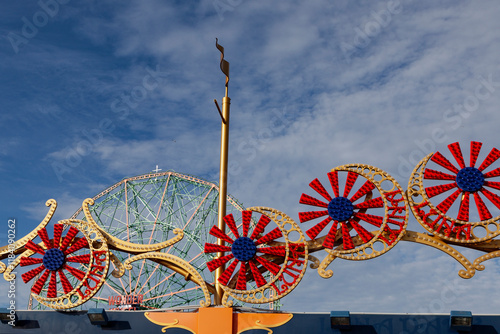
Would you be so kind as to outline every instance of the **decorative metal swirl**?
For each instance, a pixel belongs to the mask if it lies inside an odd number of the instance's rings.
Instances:
[[[232,246],[223,246],[209,243],[205,244],[205,253],[228,252],[225,256],[216,258],[207,263],[208,267],[212,271],[230,262],[229,266],[225,270],[219,280],[225,292],[222,304],[230,307],[233,301],[228,301],[229,296],[241,301],[251,303],[268,303],[284,297],[296,287],[304,275],[307,264],[307,247],[305,243],[305,237],[295,222],[284,213],[274,209],[262,207],[253,207],[242,212],[243,220],[241,234],[232,215],[227,215],[224,220],[234,236],[234,240],[216,226],[211,229],[210,234]],[[250,223],[253,212],[261,213],[260,219],[254,229],[250,232]],[[278,226],[264,234],[266,228],[271,221]],[[247,287],[247,282],[255,282],[256,288]],[[234,273],[239,263],[239,272]]]
[[[335,167],[328,175],[334,196],[333,198],[317,178],[310,183],[311,188],[324,198],[326,202],[306,194],[302,194],[299,203],[323,208],[325,210],[300,212],[299,216],[301,223],[324,217],[320,222],[314,225],[305,232],[313,240],[320,242],[328,253],[327,257],[321,263],[318,270],[321,276],[327,278],[332,276],[334,272],[324,270],[336,257],[352,260],[364,260],[373,258],[381,255],[393,248],[405,233],[409,212],[404,192],[397,182],[385,172],[369,165],[354,164]],[[340,190],[340,172],[346,172],[342,197]],[[318,238],[318,235],[332,222],[330,229],[324,237]],[[364,179],[361,185],[357,185],[358,175]],[[372,195],[375,190],[378,196]],[[351,195],[351,191],[358,189]]]
[[[54,238],[50,240],[45,228],[38,230],[38,235],[42,241],[41,245],[29,240],[25,246],[28,250],[21,254],[11,265],[4,275],[10,275],[6,279],[12,279],[16,276],[10,274],[17,265],[26,266],[39,265],[22,275],[23,282],[28,284],[36,275],[41,275],[36,281],[31,290],[33,297],[40,303],[54,309],[62,309],[71,308],[81,305],[93,296],[104,283],[109,266],[109,255],[107,245],[98,229],[94,226],[86,222],[77,220],[63,220],[54,226]],[[76,286],[72,286],[67,277],[68,274],[76,278],[79,282]],[[42,293],[42,289],[50,275],[50,279],[47,291]],[[70,227],[66,235],[62,236],[64,225]],[[59,283],[62,287],[63,293],[57,290]],[[32,256],[39,253],[42,258]],[[75,254],[82,249],[83,254]]]
[[[57,207],[57,203],[54,199],[50,199],[44,204],[49,207],[50,207],[48,212],[45,217],[39,225],[27,235],[20,239],[15,241],[14,247],[10,246],[6,246],[0,247],[0,261],[8,257],[8,253],[18,254],[22,252],[24,247],[26,243],[36,237],[39,230],[43,229],[50,221]],[[7,266],[2,262],[0,262],[0,274],[6,271]]]
[[[157,251],[163,249],[172,245],[178,242],[183,239],[184,233],[181,229],[177,228],[172,231],[177,236],[173,238],[160,243],[152,244],[138,244],[124,241],[113,236],[107,233],[103,228],[99,227],[93,218],[88,207],[94,204],[94,200],[89,198],[84,201],[82,207],[86,220],[93,224],[98,228],[105,238],[111,249],[119,249],[119,250],[131,253],[141,253],[146,252]]]
[[[174,230],[175,237],[160,243],[149,245],[142,245],[125,242],[108,234],[95,223],[88,207],[94,203],[92,199],[86,199],[82,205],[86,220],[70,219],[62,220],[54,225],[54,236],[50,240],[46,227],[53,215],[57,204],[55,200],[49,200],[46,204],[51,207],[47,215],[38,227],[25,237],[16,242],[15,254],[19,256],[7,266],[0,262],[5,279],[9,281],[15,278],[13,271],[18,265],[25,266],[38,265],[22,275],[23,282],[28,283],[38,276],[31,289],[32,296],[40,303],[54,309],[67,309],[76,307],[86,302],[96,294],[106,280],[110,261],[114,263],[115,269],[111,274],[116,277],[121,277],[126,271],[131,269],[130,263],[142,259],[149,259],[167,267],[181,274],[201,287],[205,297],[200,303],[203,308],[210,305],[209,287],[198,272],[186,261],[170,254],[155,252],[175,244],[183,238],[183,231],[179,229]],[[112,249],[126,252],[136,255],[122,263],[109,250]],[[1,248],[1,259],[5,259],[12,251],[7,246]],[[77,282],[74,287],[69,281],[67,275],[75,277]],[[32,241],[38,237],[42,241],[38,244]],[[70,227],[63,236],[64,225]],[[43,257],[35,257],[36,253]]]
[[[433,234],[443,239],[458,243],[475,243],[490,240],[500,234],[500,215],[493,217],[491,211],[500,211],[500,182],[491,180],[500,176],[500,167],[487,171],[500,157],[500,151],[495,148],[492,149],[478,168],[475,167],[482,144],[478,142],[471,142],[470,151],[470,165],[466,167],[459,143],[454,143],[447,146],[458,164],[458,168],[439,152],[429,154],[417,165],[412,174],[408,186],[408,198],[415,217],[424,228]],[[453,218],[449,213],[459,198],[459,205]],[[470,220],[470,209],[480,220],[476,222]],[[424,186],[424,180],[432,180],[440,184]],[[429,162],[446,171],[445,172],[429,168]],[[475,209],[471,209],[470,197],[474,197]],[[436,199],[440,203],[436,205],[431,202]]]
[[[123,265],[126,270],[131,270],[132,268],[131,263],[144,259],[148,259],[160,264],[184,276],[185,280],[189,280],[200,286],[205,297],[205,301],[200,301],[200,307],[208,307],[211,303],[211,299],[208,287],[200,274],[186,261],[178,257],[166,253],[154,252],[149,252],[134,256],[124,261]],[[114,277],[122,277],[118,275]]]

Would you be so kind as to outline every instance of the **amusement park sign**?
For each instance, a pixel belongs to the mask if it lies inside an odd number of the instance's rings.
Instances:
[[[482,262],[500,256],[500,251],[491,240],[500,234],[500,217],[492,215],[500,209],[500,167],[494,165],[500,158],[500,151],[494,148],[479,159],[482,143],[472,142],[469,149],[470,159],[467,167],[459,143],[448,145],[455,164],[439,152],[431,153],[418,164],[410,177],[408,189],[404,190],[388,173],[369,165],[353,164],[336,167],[327,173],[328,184],[315,178],[309,185],[320,197],[303,194],[298,201],[302,204],[319,208],[319,210],[299,212],[300,224],[310,224],[305,233],[293,219],[279,210],[263,207],[253,207],[242,210],[240,215],[227,214],[223,220],[229,231],[214,226],[206,233],[213,238],[214,243],[205,243],[203,253],[210,257],[206,264],[210,272],[221,268],[221,275],[217,280],[224,292],[220,302],[229,308],[233,303],[230,297],[242,302],[256,304],[271,303],[290,293],[300,282],[305,273],[308,260],[321,277],[330,278],[334,273],[326,268],[337,258],[348,260],[367,260],[381,255],[393,248],[400,241],[411,241],[436,248],[456,259],[465,268],[457,273],[465,279],[484,269]],[[46,201],[49,211],[42,223],[26,236],[16,241],[14,250],[11,245],[0,248],[0,267],[6,280],[11,281],[15,276],[17,266],[36,266],[21,275],[24,282],[34,282],[31,288],[33,298],[47,307],[55,309],[67,309],[76,307],[90,300],[109,280],[108,270],[112,264],[111,276],[119,278],[132,269],[131,263],[151,261],[183,276],[185,280],[195,284],[202,293],[201,307],[206,307],[214,303],[211,296],[216,294],[213,283],[207,283],[190,261],[162,251],[182,240],[188,231],[173,229],[174,237],[159,243],[139,244],[124,241],[109,233],[94,220],[89,208],[95,202],[88,198],[81,206],[86,220],[70,219],[62,220],[54,225],[54,233],[50,237],[46,228],[58,204],[53,200]],[[109,306],[134,307],[144,303],[144,293],[116,294],[106,298]],[[458,251],[457,246],[487,251],[486,255],[470,261]],[[407,230],[409,212],[431,235]],[[320,250],[327,253],[321,262],[311,254]],[[129,253],[128,257],[118,260],[116,252]],[[480,219],[472,222],[470,217]]]
[[[129,310],[133,310],[137,308],[142,303],[143,299],[143,294],[138,294],[140,295],[113,295],[108,297],[108,304],[111,306],[120,306],[116,309],[124,310],[123,309]]]

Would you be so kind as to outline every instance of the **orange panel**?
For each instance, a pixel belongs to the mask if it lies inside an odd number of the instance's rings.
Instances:
[[[233,308],[222,308],[216,307],[214,308],[199,308],[198,327],[197,334],[233,334]]]
[[[252,329],[260,329],[269,330],[269,328],[277,327],[282,325],[288,322],[294,316],[291,314],[281,313],[235,313],[235,326],[234,334],[239,334],[245,331]]]
[[[197,334],[198,320],[198,313],[182,312],[147,312],[143,315],[150,321],[158,325],[163,326],[162,330],[170,328],[182,328],[187,330],[195,334]]]
[[[171,328],[180,328],[185,329],[195,334],[239,334],[251,329],[262,329],[272,333],[268,328],[278,327],[288,322],[293,316],[292,314],[282,313],[233,313],[233,308],[217,307],[211,307],[209,308],[200,308],[198,313],[184,312],[146,312],[145,315],[148,320],[158,325],[163,326],[162,331]]]

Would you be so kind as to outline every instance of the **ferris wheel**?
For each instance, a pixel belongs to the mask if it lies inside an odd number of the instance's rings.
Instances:
[[[204,253],[204,245],[209,237],[210,228],[217,223],[219,189],[217,184],[195,177],[170,171],[146,174],[124,179],[94,196],[94,205],[89,208],[96,223],[107,233],[126,242],[147,245],[158,243],[174,237],[174,229],[181,229],[184,234],[183,240],[161,251],[186,260],[202,277],[208,283],[212,284],[214,279],[206,263],[213,259],[214,254]],[[205,297],[201,288],[183,275],[164,266],[149,260],[144,259],[131,263],[132,268],[119,278],[110,275],[98,293],[82,306],[86,308],[100,307],[105,308],[116,308],[140,298],[140,307],[153,309],[197,305]],[[227,215],[232,213],[239,218],[244,207],[232,197],[227,196]],[[113,255],[122,263],[132,256],[128,253],[112,251]],[[46,307],[30,297],[28,309],[43,309]],[[85,220],[81,207],[71,218]],[[110,271],[117,268],[111,263]],[[76,278],[68,277],[70,283]],[[43,289],[49,289],[47,284]]]

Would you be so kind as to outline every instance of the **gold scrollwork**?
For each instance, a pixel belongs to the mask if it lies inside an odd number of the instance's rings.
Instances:
[[[37,236],[38,231],[44,228],[49,223],[52,218],[57,207],[57,202],[53,199],[48,199],[45,204],[48,207],[50,207],[48,212],[45,217],[39,225],[28,234],[22,238],[15,241],[14,246],[7,245],[7,246],[0,247],[0,261],[8,257],[9,254],[18,254],[22,253],[22,247],[29,241],[33,239]],[[4,263],[0,262],[0,273],[4,273],[7,267]]]
[[[482,263],[488,260],[492,260],[491,259],[500,257],[500,250],[496,250],[482,256],[481,256],[474,260],[473,265],[473,267],[477,270],[481,271],[485,269],[485,267]]]
[[[109,234],[96,224],[89,210],[89,205],[93,205],[94,201],[89,198],[83,202],[82,207],[85,217],[88,221],[100,231],[110,248],[136,255],[121,263],[117,257],[113,254],[109,255],[116,268],[111,274],[117,278],[122,277],[126,270],[132,270],[131,263],[144,259],[148,259],[158,263],[184,276],[186,280],[190,280],[201,287],[206,301],[200,301],[201,307],[207,307],[211,304],[209,289],[207,284],[196,270],[187,262],[178,257],[165,253],[156,252],[172,245],[180,241],[184,236],[184,232],[178,228],[174,229],[173,232],[176,236],[163,242],[154,244],[146,245],[127,242],[117,238]]]
[[[125,273],[125,267],[121,261],[120,261],[116,255],[111,252],[110,253],[110,259],[113,264],[115,267],[115,268],[111,273],[112,276],[116,278],[118,278],[122,277]]]
[[[403,236],[406,230],[409,214],[409,210],[405,192],[396,180],[386,172],[378,168],[369,165],[359,164],[349,164],[333,168],[331,172],[340,171],[354,172],[370,181],[374,185],[381,195],[384,205],[384,219],[377,231],[371,232],[373,236],[370,241],[363,243],[359,237],[354,238],[354,242],[361,245],[347,251],[341,247],[332,250],[325,249],[331,255],[326,257],[324,262],[330,264],[336,257],[351,260],[365,260],[377,257],[385,253],[394,247]],[[397,230],[392,229],[389,225],[390,222],[393,226],[397,226]],[[329,265],[322,265],[321,268],[325,268]],[[325,272],[327,276],[331,276],[329,272]]]
[[[282,262],[281,267],[279,272],[263,286],[250,290],[242,290],[232,289],[227,286],[221,285],[225,292],[222,300],[222,304],[227,307],[231,307],[233,302],[228,300],[229,296],[241,301],[249,303],[268,303],[282,298],[293,290],[300,282],[305,273],[307,267],[308,255],[308,250],[305,236],[297,224],[286,214],[276,209],[265,207],[251,207],[246,210],[257,212],[267,216],[277,225],[282,232],[285,239],[286,254]]]
[[[335,260],[336,256],[330,253],[328,253],[324,260],[321,262],[318,268],[318,274],[323,278],[327,279],[332,277],[333,275],[333,270],[326,270],[327,267]]]
[[[97,293],[104,282],[106,278],[109,265],[109,256],[108,247],[106,241],[93,220],[89,222],[73,219],[59,221],[58,224],[70,226],[80,232],[86,240],[88,245],[90,262],[86,265],[82,264],[85,273],[78,284],[69,292],[57,297],[43,297],[32,292],[32,296],[40,303],[54,309],[66,309],[75,307],[81,305]],[[15,278],[13,271],[20,263],[22,258],[28,258],[36,253],[32,250],[23,248],[28,242],[32,240],[38,235],[40,230],[44,229],[51,219],[57,207],[57,202],[53,199],[46,201],[46,205],[50,207],[49,211],[43,221],[31,232],[28,235],[16,242],[16,248],[18,256],[15,260],[10,262],[8,267],[4,271],[4,279],[11,280]],[[37,245],[46,252],[47,247],[43,241]],[[84,201],[84,205],[88,205],[88,201]],[[55,278],[55,270],[51,275]],[[56,289],[56,285],[52,285],[52,289]]]
[[[131,263],[144,259],[148,259],[167,267],[184,276],[186,280],[190,280],[196,284],[199,285],[203,292],[206,301],[200,301],[201,307],[208,307],[211,303],[210,293],[207,285],[200,274],[186,261],[176,256],[167,253],[155,252],[148,252],[150,253],[145,253],[134,256],[124,261],[123,265],[125,269],[130,270],[132,269]],[[114,277],[120,277],[119,275]]]
[[[347,164],[332,169],[328,176],[336,197],[332,200],[330,195],[317,179],[311,182],[311,187],[321,195],[326,198],[330,197],[330,203],[327,204],[307,194],[302,195],[300,203],[316,206],[324,207],[323,211],[300,212],[301,221],[305,222],[327,215],[326,219],[315,225],[308,231],[313,239],[307,242],[312,252],[326,250],[327,256],[319,263],[314,266],[322,278],[331,278],[334,272],[326,268],[337,258],[357,261],[370,259],[380,256],[394,247],[402,238],[406,231],[410,211],[405,192],[395,179],[384,171],[373,166],[362,164]],[[335,209],[330,213],[330,205],[335,208],[336,203],[343,203],[337,199],[349,200],[358,211],[354,211],[350,217],[337,221],[331,214],[336,215]],[[344,198],[354,186],[358,176],[365,178],[364,183],[350,199]],[[340,197],[339,186],[339,172],[346,172],[344,196]],[[327,235],[316,237],[333,219],[333,225]],[[370,209],[378,209],[378,214],[366,213]],[[377,190],[380,195],[374,198],[373,190]],[[360,225],[361,221],[365,222],[365,227]],[[363,202],[354,202],[364,198]],[[351,235],[354,230],[357,235]]]
[[[500,235],[500,216],[495,217],[487,220],[475,222],[461,221],[453,218],[440,211],[431,201],[427,195],[423,183],[424,173],[427,164],[435,153],[430,153],[418,163],[411,175],[408,185],[407,197],[414,216],[421,225],[428,231],[434,235],[446,240],[456,243],[470,244],[471,243],[477,243],[490,240],[499,235]],[[479,232],[486,235],[482,237],[478,237]]]
[[[320,260],[316,257],[309,254],[308,257],[309,261],[311,262],[309,267],[312,269],[318,269],[320,265]]]
[[[66,309],[76,307],[84,303],[91,298],[98,292],[105,281],[109,267],[109,254],[108,247],[103,236],[94,224],[80,220],[67,219],[59,221],[58,223],[76,227],[84,236],[89,244],[91,262],[83,278],[78,285],[76,285],[72,291],[66,294],[56,298],[48,298],[33,294],[33,297],[40,303],[54,309]]]
[[[78,285],[77,285],[69,292],[61,296],[54,298],[42,297],[34,293],[31,294],[38,302],[48,307],[55,309],[65,309],[77,307],[85,302],[95,295],[105,281],[109,265],[109,254],[107,245],[104,238],[96,227],[87,222],[79,220],[62,220],[57,223],[67,225],[74,227],[83,234],[89,246],[90,254],[90,262],[84,276]],[[35,253],[30,250],[26,250],[12,263],[4,274],[4,279],[10,280],[16,277],[11,273],[19,264],[22,258],[28,258]],[[39,244],[43,249],[43,243]]]
[[[470,278],[474,276],[476,267],[475,263],[473,264],[458,251],[454,248],[449,245],[444,241],[436,237],[430,236],[426,234],[411,231],[407,231],[405,237],[404,235],[403,240],[422,244],[430,246],[435,248],[451,256],[462,265],[466,270],[459,270],[459,276],[465,279]]]
[[[160,243],[146,245],[133,243],[124,241],[113,236],[108,233],[101,228],[94,220],[89,209],[89,205],[94,205],[94,199],[88,198],[83,201],[82,208],[86,219],[100,230],[101,234],[105,237],[106,241],[111,249],[115,249],[126,252],[134,254],[156,251],[163,249],[172,245],[178,242],[183,239],[184,233],[181,229],[177,228],[172,231],[176,236],[173,238]]]

